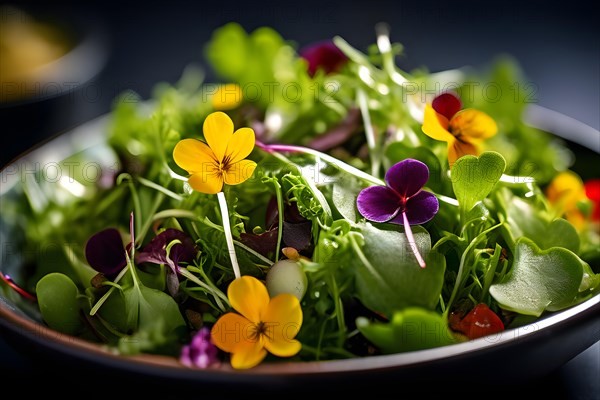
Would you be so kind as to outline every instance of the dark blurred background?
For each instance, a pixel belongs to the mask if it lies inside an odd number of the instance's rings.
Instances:
[[[228,22],[237,21],[250,31],[261,26],[271,26],[300,47],[311,42],[340,35],[357,48],[364,50],[375,41],[374,25],[386,21],[391,27],[391,39],[404,45],[405,55],[398,59],[399,67],[408,70],[425,66],[432,72],[468,65],[485,69],[497,55],[510,55],[519,61],[530,86],[531,101],[570,116],[598,129],[600,125],[600,65],[598,13],[593,1],[572,0],[563,2],[533,1],[508,1],[485,3],[473,0],[457,2],[375,0],[356,4],[338,0],[308,0],[286,3],[279,1],[262,1],[184,2],[175,0],[159,4],[144,2],[110,3],[94,0],[80,3],[32,1],[20,1],[11,4],[34,15],[66,24],[87,37],[92,52],[76,62],[75,69],[60,88],[76,88],[68,95],[22,108],[0,103],[4,137],[0,160],[1,166],[42,140],[109,111],[114,97],[128,88],[147,98],[156,83],[162,81],[175,82],[188,64],[204,65],[204,47],[214,29]],[[39,96],[57,91],[56,85],[42,85],[37,90]],[[0,18],[4,24],[12,12],[5,9]],[[211,69],[206,69],[207,79],[214,79]]]
[[[568,115],[596,129],[600,128],[600,28],[596,2],[576,0],[552,2],[538,0],[489,2],[469,1],[456,2],[371,0],[357,4],[336,0],[282,2],[278,1],[258,1],[184,2],[175,0],[158,4],[147,2],[109,2],[92,0],[70,4],[65,2],[21,1],[11,4],[33,14],[60,21],[93,39],[90,46],[98,52],[88,54],[77,65],[94,75],[78,74],[72,81],[74,90],[66,101],[51,103],[56,97],[48,99],[35,106],[29,105],[0,104],[3,138],[0,162],[4,165],[19,154],[44,140],[109,111],[115,96],[128,88],[148,99],[155,84],[162,81],[175,82],[188,64],[205,65],[203,50],[214,29],[228,22],[238,22],[249,31],[265,25],[275,29],[286,39],[295,42],[298,46],[339,35],[361,50],[375,42],[374,25],[385,21],[391,26],[391,39],[404,45],[405,55],[398,59],[398,65],[406,70],[426,66],[431,72],[470,65],[480,69],[489,66],[495,57],[502,54],[510,55],[519,61],[527,81],[534,85],[533,102]],[[553,392],[583,399],[599,398],[600,346],[596,345],[544,382]],[[33,365],[0,342],[0,367],[9,368],[17,366],[25,372]],[[212,70],[206,69],[207,79],[213,80]],[[0,23],[5,23],[8,15],[1,15]]]

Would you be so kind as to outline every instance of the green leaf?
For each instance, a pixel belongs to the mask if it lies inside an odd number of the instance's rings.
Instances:
[[[418,306],[430,309],[434,309],[439,299],[443,283],[445,267],[445,258],[434,250],[430,252],[431,246],[430,237],[427,231],[419,226],[412,227],[417,247],[427,262],[427,268],[421,268],[417,262],[402,228],[385,226],[377,228],[369,223],[360,223],[360,227],[364,241],[360,246],[353,246],[355,255],[350,252],[348,263],[354,268],[356,289],[357,296],[366,307],[389,316],[394,312],[409,306]]]
[[[555,311],[571,306],[578,295],[583,276],[583,262],[572,252],[564,248],[554,247],[547,250],[541,250],[530,239],[522,238],[516,242],[515,258],[510,276],[505,281],[491,286],[490,293],[502,308],[528,315],[540,316],[545,310]]]
[[[507,202],[507,213],[510,231],[514,240],[524,236],[532,240],[542,249],[548,249],[552,247],[563,247],[574,252],[578,252],[580,247],[580,238],[575,228],[567,221],[561,218],[548,222],[545,215],[541,214],[538,208],[526,201],[515,196],[510,198]]]
[[[102,306],[98,311],[98,314],[105,320],[111,324],[119,331],[123,333],[127,333],[135,327],[129,327],[128,320],[128,314],[126,306],[124,294],[121,290],[114,290],[106,300]]]
[[[343,178],[333,184],[332,201],[335,207],[342,217],[352,222],[356,222],[359,216],[356,206],[356,201],[358,194],[362,188],[355,179]]]
[[[371,322],[363,317],[357,318],[356,325],[360,332],[370,341],[387,354],[418,350],[448,345],[457,342],[449,328],[446,319],[434,312],[415,307],[405,309],[399,312],[395,312],[389,323]]]
[[[173,298],[163,292],[140,285],[138,287],[134,286],[124,289],[123,293],[128,314],[128,325],[130,329],[137,330],[142,330],[149,329],[159,320],[163,321],[166,332],[170,332],[175,330],[180,326],[184,325],[184,321],[177,305]]]
[[[40,311],[45,322],[53,329],[69,334],[75,334],[80,333],[84,326],[80,316],[80,308],[78,298],[79,292],[76,286],[70,278],[63,274],[59,273],[50,273],[42,278],[37,284],[36,290]]]
[[[506,162],[501,154],[494,152],[484,152],[481,156],[477,157],[470,155],[463,156],[457,160],[453,166],[451,174],[451,179],[454,192],[459,203],[460,212],[462,217],[475,206],[475,204],[486,198],[500,179],[506,167]]]

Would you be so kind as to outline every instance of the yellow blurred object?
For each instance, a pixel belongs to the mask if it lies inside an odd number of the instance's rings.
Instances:
[[[7,6],[1,6],[0,13],[2,20],[0,27],[0,102],[19,100],[26,97],[34,97],[43,92],[42,86],[46,81],[45,77],[52,63],[66,54],[72,46],[66,34],[57,27],[47,23],[36,21],[30,16],[18,8]]]
[[[586,218],[578,207],[578,203],[588,200],[582,180],[578,175],[570,171],[565,171],[557,175],[548,186],[546,190],[546,195],[549,201],[557,212],[562,215],[578,229],[581,229],[585,224]]]
[[[214,109],[218,111],[229,110],[234,109],[242,103],[243,97],[242,90],[240,86],[236,84],[232,83],[228,83],[220,86],[212,97],[212,104]]]

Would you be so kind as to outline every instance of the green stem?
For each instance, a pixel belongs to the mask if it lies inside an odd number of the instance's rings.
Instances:
[[[381,23],[376,24],[377,42],[377,46],[382,56],[383,68],[387,73],[393,82],[401,86],[406,85],[407,79],[398,72],[394,62],[394,56],[389,36],[389,28],[387,24]]]
[[[371,160],[371,174],[375,176],[379,175],[380,159],[377,148],[377,140],[375,132],[374,132],[368,108],[367,97],[363,90],[359,88],[357,91],[357,102],[362,116],[365,133],[366,138]]]
[[[462,281],[464,280],[462,276],[465,268],[466,260],[471,250],[483,240],[485,239],[487,234],[497,228],[503,225],[503,223],[499,223],[484,231],[475,238],[467,247],[463,253],[461,257],[458,273],[452,293],[445,310],[443,315],[446,319],[457,294],[460,288],[464,282]]]
[[[262,255],[239,241],[233,240],[234,245],[239,247],[243,249],[262,261],[263,262],[270,266],[275,263]],[[210,219],[206,218],[198,221],[205,225],[221,232],[225,232],[224,231],[223,227],[213,223]]]
[[[212,295],[220,306],[218,307],[224,312],[226,311],[219,299],[223,300],[228,306],[230,306],[229,302],[227,298],[219,289],[213,288],[209,285],[207,283],[203,282],[194,275],[188,270],[184,268],[180,268],[179,273],[183,276],[196,284],[204,289]]]
[[[178,201],[183,201],[184,197],[180,195],[175,193],[164,187],[149,180],[142,177],[137,177],[138,182],[143,185],[150,188],[154,189]]]
[[[278,210],[278,232],[276,248],[275,257],[275,262],[279,261],[279,257],[281,246],[283,232],[284,212],[284,207],[281,186],[275,178],[272,182],[275,188]]]
[[[116,288],[115,286],[111,286],[109,290],[102,296],[90,311],[90,316],[94,316],[100,308],[106,301],[108,298]],[[117,276],[114,281],[116,285],[125,274],[127,272],[128,268],[123,268]]]
[[[232,266],[236,279],[241,277],[240,269],[235,251],[229,218],[229,214],[227,202],[224,194],[222,191],[217,193],[220,209],[224,231],[225,236]]]
[[[202,221],[194,212],[186,210],[178,209],[167,209],[159,212],[153,215],[152,220],[153,222],[161,219],[172,218],[185,218],[195,220],[202,222]]]
[[[147,218],[144,223],[142,227],[138,232],[136,242],[141,245],[153,221],[151,218]],[[156,211],[164,199],[165,195],[161,192],[158,192],[149,214],[154,215]]]
[[[142,217],[142,209],[141,204],[137,190],[130,176],[129,178],[128,185],[130,189],[134,206],[135,214],[138,216],[135,221],[135,231],[139,232],[142,230],[141,223]],[[134,247],[134,244],[131,245]]]

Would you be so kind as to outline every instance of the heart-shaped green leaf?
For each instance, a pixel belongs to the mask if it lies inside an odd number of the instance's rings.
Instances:
[[[430,237],[426,230],[419,226],[413,226],[413,232],[417,247],[426,260],[427,268],[421,268],[417,262],[402,228],[386,226],[379,229],[368,223],[359,224],[365,242],[351,253],[347,262],[354,267],[357,296],[366,307],[389,316],[394,312],[409,306],[416,306],[433,309],[438,302],[443,283],[445,267],[445,258],[435,251],[430,251],[431,246]]]
[[[395,312],[388,323],[372,322],[363,317],[357,319],[356,324],[358,329],[367,339],[380,348],[382,352],[389,354],[408,351],[412,351],[442,346],[454,343],[457,341],[448,327],[447,321],[438,313],[418,308],[408,308],[399,312]]]
[[[79,293],[78,289],[71,279],[65,275],[60,273],[52,273],[43,277],[36,285],[36,292],[40,311],[45,322],[52,328],[58,331],[70,334],[76,334],[80,332],[84,326],[80,316],[80,308],[78,298]]]
[[[453,188],[460,207],[461,217],[474,207],[476,203],[486,198],[500,179],[506,167],[506,162],[501,154],[494,152],[485,152],[478,157],[467,155],[458,159],[453,166],[451,174],[451,179]]]
[[[567,221],[561,218],[548,222],[544,215],[540,214],[539,209],[523,199],[513,196],[507,204],[508,225],[511,233],[514,240],[524,236],[532,240],[542,249],[548,249],[552,247],[563,247],[574,252],[578,252],[580,245],[580,238],[575,228]]]
[[[542,314],[545,310],[554,311],[565,308],[573,304],[578,293],[583,276],[583,262],[572,252],[564,248],[554,247],[547,250],[541,250],[530,239],[522,238],[517,241],[515,248],[515,257],[510,275],[506,281],[490,286],[490,293],[502,308],[523,314],[538,316]]]

